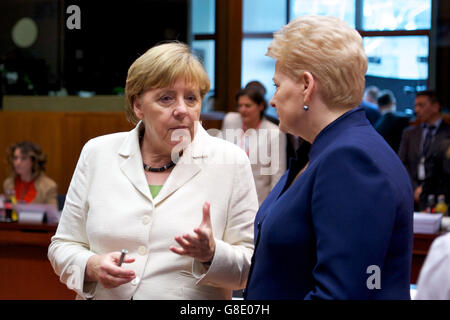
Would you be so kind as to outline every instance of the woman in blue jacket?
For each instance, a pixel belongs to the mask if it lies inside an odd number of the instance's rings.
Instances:
[[[246,299],[410,299],[409,291],[413,235],[413,194],[408,174],[396,154],[370,124],[359,105],[364,89],[367,60],[359,33],[338,18],[319,16],[304,16],[293,20],[276,33],[267,55],[277,60],[273,80],[277,89],[270,103],[277,111],[282,131],[301,137],[312,144],[307,163],[292,159],[288,170],[260,207],[255,220],[255,249],[245,295]]]

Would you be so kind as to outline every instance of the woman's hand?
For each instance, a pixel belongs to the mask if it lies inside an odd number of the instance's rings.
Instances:
[[[121,254],[120,252],[113,252],[102,255],[95,255],[89,258],[87,263],[85,275],[85,281],[94,281],[99,283],[106,288],[114,288],[129,282],[134,279],[136,275],[134,271],[125,269],[117,265]],[[135,261],[134,258],[125,256],[124,263],[131,263]]]
[[[171,251],[180,255],[188,255],[204,263],[207,262],[211,262],[214,256],[215,250],[215,241],[213,235],[210,214],[210,204],[205,201],[203,208],[203,217],[199,227],[194,229],[195,235],[185,234],[182,236],[176,236],[175,239],[182,248],[171,246],[170,249]]]

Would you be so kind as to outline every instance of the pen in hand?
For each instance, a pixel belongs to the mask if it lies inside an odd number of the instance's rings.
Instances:
[[[118,264],[119,268],[122,264],[124,260],[125,256],[128,252],[126,249],[122,249],[120,258],[118,262]]]

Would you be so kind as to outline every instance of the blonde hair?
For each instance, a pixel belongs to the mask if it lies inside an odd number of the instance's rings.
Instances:
[[[303,16],[295,19],[274,34],[274,39],[268,49],[267,55],[277,60],[283,72],[295,79],[299,79],[305,71],[310,72],[319,84],[319,93],[330,108],[352,108],[360,104],[365,86],[365,74],[367,70],[367,57],[364,51],[362,39],[357,31],[338,18],[325,16]]]
[[[133,62],[129,69],[125,86],[126,104],[126,114],[129,121],[136,124],[139,120],[135,114],[133,106],[134,99],[139,95],[148,90],[153,89],[173,86],[177,80],[183,79],[188,83],[198,85],[202,100],[210,88],[210,82],[207,74],[200,61],[192,54],[188,45],[178,42],[171,42],[154,46]]]

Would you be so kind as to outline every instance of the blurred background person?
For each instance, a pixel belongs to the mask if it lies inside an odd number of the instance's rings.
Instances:
[[[249,81],[246,85],[245,88],[254,88],[260,91],[264,99],[267,92],[265,87],[261,82],[256,80],[251,80],[253,81]]]
[[[378,94],[379,96],[379,89],[377,86],[371,85],[372,86],[367,86],[364,92],[363,97],[363,101],[365,101],[369,103],[376,109]]]
[[[45,166],[47,158],[38,144],[28,141],[24,141],[10,145],[7,159],[11,169],[12,173],[3,183],[3,189],[6,195],[15,195],[18,202],[27,203],[52,204],[57,206],[57,184],[45,174]]]
[[[398,152],[402,135],[404,129],[409,126],[410,118],[404,114],[396,112],[396,100],[394,95],[391,90],[386,89],[380,92],[377,99],[378,110],[379,109],[382,116],[377,121],[374,126],[378,132],[388,143],[396,153]]]
[[[369,123],[363,110],[358,107],[362,97],[368,63],[360,34],[339,18],[322,16],[303,16],[293,20],[276,33],[266,55],[276,59],[274,79],[276,90],[270,104],[275,107],[280,121],[280,130],[299,136],[312,144],[309,154],[309,162],[304,165],[297,160],[291,162],[288,170],[260,207],[255,220],[255,246],[251,269],[245,293],[246,299],[409,299],[413,235],[413,195],[407,172],[395,153]]]
[[[77,298],[112,299],[231,299],[233,291],[245,287],[253,248],[253,223],[258,204],[249,159],[241,149],[226,141],[210,136],[201,126],[199,121],[202,101],[210,87],[209,79],[202,65],[185,44],[175,42],[155,46],[139,57],[129,68],[126,83],[126,117],[137,126],[130,131],[93,138],[83,148],[68,191],[60,222],[48,250],[49,260],[62,281],[78,293]],[[122,248],[128,250],[123,266],[117,266]],[[77,286],[72,283],[74,268],[80,272]],[[225,159],[235,159],[235,163],[227,163]]]
[[[442,120],[441,110],[441,106],[435,91],[431,90],[417,92],[415,100],[415,111],[417,124],[404,130],[402,137],[398,154],[409,174],[414,191],[415,209],[423,211],[427,204],[427,194],[423,193],[423,184],[426,179],[431,179],[433,172],[438,172],[438,168],[433,168],[436,163],[435,159],[441,148],[444,141],[450,138],[450,126]]]
[[[294,136],[288,133],[285,133],[286,139],[286,163],[288,163],[290,158],[296,157],[297,152],[298,148],[302,146],[302,150],[304,150],[302,154],[307,158],[307,152],[309,143],[297,136]],[[256,80],[252,80],[246,84],[245,88],[254,87],[260,90],[264,97],[265,97],[267,91],[265,87],[261,82]],[[279,121],[278,119],[265,113],[264,118],[272,122],[278,127]]]
[[[373,125],[377,122],[381,115],[380,111],[378,109],[377,103],[377,99],[379,91],[378,87],[374,86],[368,86],[365,90],[363,96],[360,106],[361,107],[363,108],[370,123]]]
[[[238,138],[233,140],[246,152],[250,159],[258,196],[259,204],[261,204],[286,170],[286,135],[280,131],[277,125],[267,119],[264,114],[267,107],[267,103],[264,97],[263,88],[255,84],[250,84],[245,88],[240,90],[236,95],[236,103],[238,112],[230,112],[225,115],[222,125],[222,132],[227,138],[227,130],[231,130],[233,138],[237,137],[233,134],[238,130],[240,131]]]
[[[297,151],[301,146],[302,150],[301,155],[305,160],[309,151],[310,145],[307,141],[297,136],[292,135],[289,133],[285,133],[286,139],[286,163],[289,163],[290,159],[299,156]],[[247,83],[245,87],[246,88],[250,87],[254,87],[260,90],[265,98],[266,92],[266,88],[260,81],[254,80]],[[278,128],[279,121],[278,119],[269,115],[264,114],[264,118],[274,123]]]

